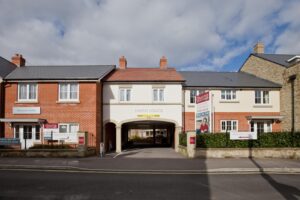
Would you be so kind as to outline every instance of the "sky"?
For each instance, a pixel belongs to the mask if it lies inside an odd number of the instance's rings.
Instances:
[[[175,67],[179,70],[208,71],[237,71],[252,51],[254,45],[259,41],[265,43],[265,53],[294,54],[300,54],[300,0],[146,0],[0,0],[0,56],[9,60],[16,53],[21,53],[26,60],[26,65],[59,65],[90,64],[118,64],[119,57],[124,55],[127,59],[128,67],[154,67],[159,65],[159,59],[163,56],[167,57],[169,66]]]

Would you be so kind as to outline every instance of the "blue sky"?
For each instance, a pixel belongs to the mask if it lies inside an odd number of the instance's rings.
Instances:
[[[28,65],[92,64],[118,64],[118,58],[123,55],[127,58],[129,67],[151,67],[158,66],[160,57],[164,55],[168,58],[169,65],[181,70],[214,71],[236,71],[250,54],[256,42],[260,41],[265,43],[265,53],[300,54],[300,11],[300,0],[228,0],[224,1],[220,0],[130,0],[83,0],[79,1],[65,0],[42,1],[38,0],[0,0],[0,56],[9,60],[13,54],[18,53],[23,54]]]

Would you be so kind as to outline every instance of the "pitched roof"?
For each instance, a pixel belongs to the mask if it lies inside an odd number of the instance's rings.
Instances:
[[[291,54],[272,54],[252,53],[254,54],[250,54],[252,55],[272,62],[283,66],[284,67],[289,67],[290,65],[291,64],[286,61],[293,57],[297,55]]]
[[[182,76],[173,68],[162,69],[158,68],[127,68],[125,69],[117,69],[106,78],[106,81],[111,82],[128,82],[132,81],[139,82],[145,82],[150,81],[150,82],[154,81],[171,82],[183,82],[184,80]]]
[[[282,87],[278,84],[257,77],[243,72],[205,72],[185,71],[181,71],[182,76],[186,79],[185,86],[190,87],[223,87],[246,88],[279,88]]]
[[[13,72],[6,76],[5,80],[96,80],[101,79],[116,67],[113,65],[72,65],[68,66],[25,66],[16,68]]]
[[[0,78],[3,78],[17,67],[17,66],[5,59],[1,57],[0,58]]]

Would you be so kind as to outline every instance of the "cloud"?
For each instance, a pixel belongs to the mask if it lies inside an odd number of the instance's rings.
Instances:
[[[67,0],[54,1],[24,0],[1,0],[0,5],[0,26],[5,28],[0,28],[0,55],[9,59],[15,53],[21,53],[27,59],[27,63],[32,65],[47,64],[118,64],[118,58],[122,55],[126,56],[129,66],[158,66],[161,55],[167,56],[170,65],[182,69],[207,70],[221,70],[223,65],[230,63],[233,58],[242,54],[252,47],[257,40],[265,40],[270,48],[273,47],[277,52],[296,51],[300,49],[299,45],[292,48],[290,38],[296,38],[295,32],[299,30],[298,14],[294,4],[298,5],[296,1],[270,0],[263,1],[257,0],[247,0],[243,1],[237,0],[222,1],[214,0],[210,1],[190,0],[185,1],[175,0],[86,0],[79,1]],[[276,27],[289,23],[288,30],[284,30],[278,33]]]

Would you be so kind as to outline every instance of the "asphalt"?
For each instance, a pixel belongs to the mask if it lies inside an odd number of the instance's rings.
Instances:
[[[175,158],[134,158],[118,156],[107,156],[103,158],[98,157],[76,158],[0,158],[0,169],[16,170],[16,169],[39,170],[61,170],[102,173],[155,173],[159,174],[164,173],[173,174],[188,173],[192,174],[215,173],[263,173],[261,172],[270,173],[300,173],[300,160],[282,159],[260,159],[242,158],[236,159],[232,158],[218,159],[197,159]]]

